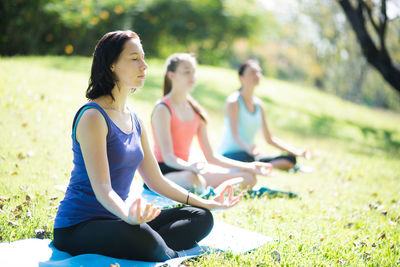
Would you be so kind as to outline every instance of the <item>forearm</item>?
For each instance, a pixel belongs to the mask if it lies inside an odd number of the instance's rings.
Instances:
[[[174,155],[170,155],[166,154],[165,157],[163,154],[163,159],[165,164],[170,167],[181,170],[189,170],[191,171],[193,167],[192,166],[190,163],[184,160],[179,158]]]
[[[216,154],[211,157],[207,159],[207,162],[221,167],[233,169],[239,169],[243,171],[250,172],[254,172],[254,170],[253,166],[247,163],[235,160],[230,159],[218,154]]]
[[[243,141],[239,136],[235,135],[234,134],[233,138],[237,145],[240,147],[249,154],[251,155],[252,153],[252,146]]]
[[[158,193],[166,197],[181,203],[205,208],[209,209],[207,201],[191,193],[187,190],[166,178],[162,176],[162,178],[152,185],[151,188]]]
[[[127,222],[128,216],[129,207],[126,204],[116,192],[112,189],[110,185],[98,185],[96,189],[94,189],[95,194],[96,198],[103,206],[105,208],[110,212],[116,216]]]
[[[296,148],[285,143],[279,139],[275,137],[271,137],[270,140],[267,140],[268,143],[281,150],[284,151],[288,152],[290,154],[297,156],[301,156],[301,152],[297,149]]]

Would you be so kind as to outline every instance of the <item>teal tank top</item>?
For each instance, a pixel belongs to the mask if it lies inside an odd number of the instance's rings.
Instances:
[[[254,142],[255,135],[262,125],[262,118],[261,109],[259,105],[255,102],[255,109],[253,113],[249,112],[240,94],[239,93],[238,100],[239,107],[238,118],[238,131],[240,139],[244,141],[247,145],[252,146]],[[238,145],[235,141],[233,137],[229,119],[225,113],[224,120],[224,129],[222,139],[220,144],[219,151],[221,154],[237,152],[243,151],[243,148]]]

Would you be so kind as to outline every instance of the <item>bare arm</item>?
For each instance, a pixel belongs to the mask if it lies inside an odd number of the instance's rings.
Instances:
[[[186,161],[179,158],[175,156],[173,149],[173,144],[171,134],[171,130],[170,126],[171,116],[168,108],[164,105],[159,104],[155,106],[151,121],[160,149],[163,159],[165,164],[176,169],[184,170],[188,170],[192,171],[197,172],[197,168]]]
[[[176,184],[163,176],[154,157],[150,148],[147,135],[142,122],[140,122],[142,130],[141,142],[144,154],[144,158],[139,167],[139,171],[146,184],[153,190],[158,193],[169,198],[179,202],[209,209],[216,208],[227,208],[236,205],[242,197],[242,195],[235,197],[232,195],[228,196],[228,202],[226,202],[224,198],[220,196],[213,200],[206,200],[188,192],[187,190]],[[227,188],[232,192],[231,188]],[[226,189],[223,193],[227,193]],[[187,199],[189,203],[186,203]]]
[[[205,122],[201,120],[201,124],[198,131],[198,138],[200,146],[208,163],[220,166],[226,168],[238,169],[256,174],[265,175],[269,175],[272,169],[272,165],[268,163],[258,162],[247,163],[230,159],[218,154],[214,152],[208,138],[207,130],[207,126]]]
[[[127,206],[117,193],[112,188],[107,155],[106,138],[108,131],[107,125],[103,116],[96,109],[90,109],[84,112],[77,126],[76,131],[77,140],[80,144],[81,149],[84,161],[91,185],[95,194],[97,200],[109,211],[128,223],[133,224],[137,224],[151,220],[159,214],[158,210],[147,205],[143,216],[140,205],[140,200],[135,201],[131,206]]]
[[[262,124],[263,134],[265,139],[267,143],[279,149],[287,152],[290,154],[297,156],[303,156],[303,151],[299,151],[299,150],[285,143],[279,139],[273,136],[269,130],[267,121],[263,105],[260,103],[259,105],[261,110],[262,118]]]
[[[240,169],[244,171],[254,172],[254,166],[250,164],[230,159],[218,154],[214,152],[211,145],[209,141],[207,130],[207,124],[202,120],[198,132],[198,138],[200,146],[208,163],[220,166],[226,168]]]

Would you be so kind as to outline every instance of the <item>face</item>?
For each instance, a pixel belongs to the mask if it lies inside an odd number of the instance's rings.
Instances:
[[[194,61],[188,60],[184,60],[179,63],[175,71],[176,72],[169,72],[169,78],[170,78],[172,82],[173,88],[182,88],[188,90],[192,90],[195,86],[196,78],[195,74],[196,68],[196,64]]]
[[[257,64],[250,64],[250,65],[246,67],[244,71],[242,76],[240,76],[240,81],[241,81],[243,86],[255,86],[259,84],[260,79],[262,75],[260,66]]]
[[[141,44],[139,39],[135,39],[131,38],[125,42],[123,49],[116,62],[111,65],[111,69],[116,76],[119,86],[123,88],[133,89],[134,88],[139,88],[143,86],[146,74],[146,70],[148,66],[144,59],[144,52]]]

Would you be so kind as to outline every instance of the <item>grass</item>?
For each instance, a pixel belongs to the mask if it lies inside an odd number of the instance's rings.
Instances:
[[[310,161],[300,160],[300,164],[311,166],[316,170],[311,174],[300,173],[294,174],[276,171],[276,175],[269,178],[260,178],[260,185],[293,191],[299,194],[299,199],[269,198],[242,201],[239,206],[229,210],[214,212],[216,218],[231,224],[277,238],[279,242],[267,244],[253,252],[244,255],[222,254],[210,254],[190,263],[199,266],[267,266],[276,264],[292,266],[305,265],[350,265],[391,266],[400,264],[400,163],[400,115],[389,111],[372,109],[350,103],[311,88],[265,78],[255,93],[264,101],[271,130],[276,136],[298,147],[310,147],[317,156]],[[54,186],[67,184],[72,166],[71,141],[70,136],[72,119],[77,109],[85,102],[84,91],[87,87],[90,59],[77,57],[14,57],[0,59],[0,212],[0,238],[2,242],[11,241],[38,236],[50,239],[55,214],[63,193]],[[222,113],[225,97],[239,87],[235,72],[231,70],[200,65],[198,72],[198,85],[193,95],[207,110],[211,119],[209,123],[209,134],[212,145],[217,146],[222,132]],[[150,59],[146,85],[131,97],[130,105],[144,121],[150,133],[149,118],[154,103],[160,96],[164,62]],[[257,140],[267,152],[276,151],[264,144],[259,135]]]

